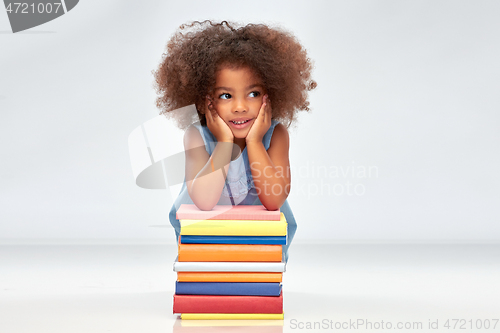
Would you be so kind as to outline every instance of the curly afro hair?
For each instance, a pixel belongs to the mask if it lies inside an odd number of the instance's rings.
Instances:
[[[287,128],[295,119],[296,113],[301,110],[309,111],[308,92],[316,87],[316,82],[311,79],[312,64],[305,50],[295,37],[286,31],[261,24],[250,24],[242,26],[224,21],[220,23],[210,21],[196,22],[181,25],[168,43],[158,68],[153,73],[155,80],[154,85],[157,95],[156,104],[160,111],[168,117],[172,115],[180,128],[184,129],[194,122],[200,121],[201,125],[206,126],[205,115],[199,111],[204,109],[205,96],[211,94],[215,83],[216,72],[224,66],[237,67],[249,66],[261,78],[271,101],[272,109],[272,118],[281,121]],[[170,111],[192,104],[196,104],[197,114],[177,114]]]

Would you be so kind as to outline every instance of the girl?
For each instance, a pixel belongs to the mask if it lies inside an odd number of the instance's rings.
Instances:
[[[289,138],[287,129],[295,119],[296,112],[308,109],[307,92],[315,88],[317,83],[310,78],[312,65],[304,49],[290,33],[263,25],[238,26],[234,23],[205,21],[181,26],[168,43],[158,69],[154,73],[156,90],[158,94],[157,105],[165,116],[174,117],[180,127],[186,130],[184,140],[186,161],[185,166],[185,179],[180,193],[171,209],[169,217],[178,239],[181,225],[176,218],[176,211],[182,203],[193,203],[202,210],[210,210],[216,205],[263,205],[270,210],[280,209],[284,214],[288,224],[288,241],[283,247],[284,259],[288,261],[288,249],[296,230],[296,222],[286,199],[290,191]],[[194,103],[198,114],[178,114],[171,111]]]

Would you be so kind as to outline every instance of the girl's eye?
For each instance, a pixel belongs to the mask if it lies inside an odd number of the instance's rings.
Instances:
[[[220,95],[219,98],[224,99],[230,99],[231,97],[232,96],[228,93],[224,93]]]
[[[252,97],[256,97],[260,95],[260,92],[256,91],[254,91],[249,94],[251,98]]]

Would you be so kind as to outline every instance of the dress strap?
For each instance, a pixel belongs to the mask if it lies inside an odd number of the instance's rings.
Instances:
[[[198,123],[196,123],[192,125],[199,131],[202,138],[204,142],[205,148],[208,154],[212,156],[213,150],[214,150],[217,143],[217,139],[216,138],[211,132],[208,128],[207,126],[203,126]]]
[[[263,142],[266,150],[269,149],[270,144],[273,132],[275,127],[279,122],[276,120],[272,119],[271,121],[271,125],[269,129],[266,133],[263,138]]]

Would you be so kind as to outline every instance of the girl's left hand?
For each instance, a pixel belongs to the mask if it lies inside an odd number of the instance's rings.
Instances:
[[[263,104],[262,104],[257,117],[251,127],[246,137],[246,143],[253,142],[262,142],[263,138],[265,134],[269,129],[271,125],[272,112],[268,95],[266,94],[263,98]]]

